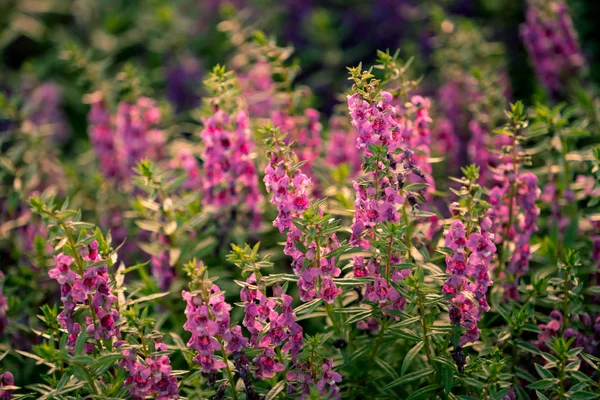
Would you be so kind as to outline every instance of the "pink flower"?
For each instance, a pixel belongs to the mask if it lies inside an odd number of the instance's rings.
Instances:
[[[446,233],[444,246],[453,250],[455,254],[446,256],[446,272],[450,275],[442,287],[443,293],[448,296],[450,304],[449,309],[449,316],[452,324],[463,326],[467,330],[460,340],[460,346],[478,340],[480,332],[477,325],[483,313],[490,310],[486,298],[487,289],[492,283],[489,273],[490,262],[495,255],[495,246],[493,242],[494,236],[483,228],[490,228],[491,224],[485,217],[476,232],[467,233],[461,219],[454,219]],[[470,296],[464,294],[469,292]]]
[[[220,370],[226,366],[225,362],[214,358],[216,352],[224,348],[229,353],[240,351],[247,346],[248,340],[242,336],[241,326],[230,327],[230,314],[231,306],[225,302],[225,297],[217,285],[203,282],[204,288],[202,293],[195,294],[182,290],[182,296],[186,303],[185,313],[187,320],[183,328],[192,334],[187,344],[189,348],[196,350],[198,354],[194,357],[194,361],[201,365],[203,372],[207,373]]]
[[[284,371],[285,369],[284,365],[276,361],[274,352],[271,348],[267,347],[261,354],[254,358],[254,362],[256,366],[256,377],[262,380],[273,377],[276,373]]]
[[[242,111],[232,117],[222,110],[218,110],[212,117],[203,119],[204,127],[200,136],[205,145],[202,157],[204,164],[199,183],[201,183],[202,199],[205,206],[213,206],[233,213],[240,205],[244,205],[243,212],[248,215],[249,226],[256,228],[260,225],[260,208],[263,198],[258,186],[258,177],[251,153],[255,146],[251,136],[251,132],[247,114]]]

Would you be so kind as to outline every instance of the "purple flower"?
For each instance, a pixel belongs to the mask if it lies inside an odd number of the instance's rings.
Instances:
[[[274,352],[272,348],[266,347],[261,354],[254,358],[254,362],[256,366],[256,370],[255,374],[257,378],[263,380],[268,378],[272,378],[276,373],[281,372],[285,370],[285,366],[277,361],[275,360],[275,356]]]
[[[578,74],[584,64],[584,59],[579,46],[576,33],[566,3],[560,0],[533,1],[529,0],[526,16],[526,21],[521,27],[521,35],[526,48],[533,63],[537,74],[542,83],[552,92],[558,92],[562,91],[568,78]]]
[[[258,186],[258,177],[251,153],[255,146],[251,136],[251,130],[247,114],[243,111],[231,116],[219,109],[212,117],[203,119],[204,127],[200,135],[205,147],[201,156],[205,164],[200,177],[202,197],[205,206],[213,206],[221,210],[234,210],[241,204],[245,205],[245,211],[249,217],[249,226],[258,227],[261,221],[261,215],[260,208],[263,198]]]
[[[11,372],[7,371],[3,372],[5,373],[0,374],[0,399],[6,400],[10,400],[12,396],[13,390],[3,390],[2,388],[6,386],[14,386],[14,378]]]

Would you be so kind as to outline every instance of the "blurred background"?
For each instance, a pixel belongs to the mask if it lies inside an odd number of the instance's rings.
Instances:
[[[442,34],[460,29],[469,35],[462,42],[484,41],[498,44],[491,51],[501,57],[510,79],[511,97],[529,102],[543,94],[535,80],[525,49],[519,37],[519,26],[525,20],[526,2],[522,0],[322,0],[241,0],[229,1],[207,0],[1,0],[0,5],[0,87],[5,92],[32,90],[41,81],[50,81],[58,85],[61,93],[55,93],[68,122],[70,135],[63,145],[69,147],[78,139],[85,139],[87,107],[81,100],[84,94],[99,88],[93,86],[110,84],[127,86],[127,74],[135,77],[137,86],[149,96],[164,97],[179,111],[195,106],[202,95],[203,74],[215,65],[232,59],[236,48],[222,21],[235,18],[247,29],[261,29],[281,46],[293,46],[294,56],[301,68],[296,82],[310,87],[313,91],[312,106],[330,115],[338,97],[348,86],[345,67],[373,61],[377,49],[401,49],[404,57],[414,56],[414,71],[425,79],[421,90],[433,96],[440,82],[440,73],[453,57],[439,53],[442,48],[449,48]],[[569,5],[587,63],[590,82],[598,82],[600,78],[599,26],[600,8],[591,0],[571,0]],[[454,45],[462,62],[476,66],[478,52],[461,42]],[[484,45],[476,44],[480,52]]]

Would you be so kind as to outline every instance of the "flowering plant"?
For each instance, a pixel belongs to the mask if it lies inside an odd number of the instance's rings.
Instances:
[[[201,18],[179,3],[152,2],[140,15],[109,18],[102,29],[79,2],[72,16],[83,38],[65,44],[54,62],[69,66],[68,72],[53,72],[57,82],[33,79],[23,69],[12,83],[0,75],[0,399],[410,399],[600,399],[600,154],[598,93],[587,80],[588,66],[566,3],[555,0],[529,0],[520,34],[540,86],[534,97],[512,102],[513,61],[510,47],[490,40],[494,32],[432,1],[420,6],[405,0],[394,2],[393,14],[424,25],[414,32],[423,42],[407,48],[415,56],[403,61],[399,52],[379,51],[344,71],[336,68],[341,56],[333,35],[327,35],[329,9],[307,11],[298,5],[279,5],[299,19],[311,14],[312,35],[322,39],[323,55],[337,76],[325,87],[349,78],[334,112],[304,51],[296,61],[291,47],[283,47],[265,33],[272,23],[254,3],[237,15],[226,5],[219,24],[212,3]],[[13,24],[16,32],[35,25],[37,8],[27,4]],[[203,43],[195,43],[189,30],[194,18]],[[377,13],[378,28],[395,26]]]

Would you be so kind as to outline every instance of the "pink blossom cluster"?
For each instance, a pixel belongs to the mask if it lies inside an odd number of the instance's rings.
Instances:
[[[223,293],[218,286],[211,283],[203,283],[204,286],[200,292],[194,292],[182,291],[182,296],[186,303],[185,313],[187,320],[183,327],[186,331],[190,332],[191,336],[187,344],[189,348],[196,350],[198,353],[193,360],[200,365],[204,373],[209,373],[220,370],[226,367],[225,360],[215,359],[215,352],[224,351],[228,354],[240,351],[248,345],[248,339],[243,336],[240,326],[230,327],[230,313],[231,307],[226,301]]]
[[[120,364],[129,374],[125,381],[125,385],[129,388],[129,392],[133,400],[143,400],[150,396],[158,400],[170,400],[179,398],[178,391],[178,384],[175,376],[171,376],[172,370],[169,357],[164,354],[145,357],[144,362],[140,362],[137,352],[135,350],[126,348],[121,351],[125,357]],[[158,341],[154,344],[157,352],[167,352],[167,345]],[[116,343],[115,345],[120,347],[123,343]]]
[[[11,372],[7,371],[6,371],[1,374],[0,375],[0,399],[5,400],[10,400],[12,397],[13,390],[3,390],[4,387],[9,386],[13,386],[14,384],[14,378]]]
[[[410,149],[414,152],[413,161],[414,159],[413,175],[410,176],[417,179],[415,181],[429,184],[426,190],[429,198],[435,190],[435,183],[432,173],[432,166],[430,162],[431,152],[431,144],[432,136],[430,126],[432,122],[429,112],[431,106],[431,102],[428,98],[417,95],[411,97],[411,103],[415,111],[415,115],[413,120],[409,121],[408,128],[403,130],[403,138],[404,140],[403,147]]]
[[[81,325],[73,320],[74,311],[77,306],[85,304],[91,307],[91,315],[86,316],[86,332],[91,335],[97,340],[109,340],[118,338],[120,334],[119,327],[115,324],[120,316],[118,311],[111,306],[118,300],[112,293],[109,284],[109,279],[106,265],[98,267],[87,268],[82,275],[70,269],[74,259],[63,253],[55,256],[56,267],[49,271],[49,277],[56,280],[60,284],[61,298],[63,305],[63,310],[58,316],[58,321],[69,333],[67,345],[73,347],[81,330]],[[93,263],[100,261],[98,253],[98,241],[92,241],[87,248],[81,251],[81,256],[84,261]]]
[[[336,285],[333,279],[339,276],[341,271],[336,265],[336,257],[326,257],[333,250],[340,245],[335,235],[331,235],[327,240],[326,246],[318,246],[314,240],[308,244],[306,235],[294,225],[293,219],[301,216],[310,206],[310,201],[307,194],[311,181],[302,171],[296,170],[291,177],[289,170],[290,166],[285,157],[279,156],[274,152],[266,169],[264,181],[268,192],[274,193],[270,202],[278,206],[278,215],[273,224],[282,232],[287,232],[287,237],[284,253],[292,258],[292,265],[294,272],[299,278],[298,284],[301,300],[310,301],[318,295],[327,303],[332,303],[342,291]],[[296,244],[297,241],[306,247],[306,251],[301,251]],[[304,266],[306,259],[311,261],[310,266]]]
[[[373,277],[373,283],[367,283],[364,295],[367,300],[374,303],[378,303],[383,310],[399,311],[404,309],[407,300],[394,288],[381,271],[382,267],[374,258],[369,258],[366,262],[364,258],[359,256],[354,258],[353,269],[354,276],[358,278],[363,277]],[[391,280],[396,283],[406,278],[410,274],[410,269],[396,270],[391,272]],[[369,326],[370,321],[362,321],[357,325],[361,329],[373,330]],[[397,264],[401,262],[399,255],[391,254],[390,264]]]
[[[345,118],[337,116],[332,116],[329,123],[330,129],[326,154],[326,159],[329,165],[338,167],[343,164],[347,165],[349,169],[349,176],[353,177],[360,173],[362,162],[361,156],[357,150],[355,143],[351,139],[355,134],[352,127],[345,127]]]
[[[499,85],[498,92],[484,92],[477,81],[470,74],[464,74],[462,82],[450,81],[442,85],[438,92],[438,101],[443,117],[439,118],[433,134],[436,144],[434,150],[448,160],[448,168],[455,169],[455,173],[459,172],[458,167],[473,163],[480,167],[480,182],[488,183],[493,180],[492,168],[496,167],[504,160],[492,149],[501,150],[503,146],[510,144],[510,137],[503,135],[491,135],[490,122],[483,122],[484,120],[489,121],[494,110],[470,110],[470,104],[486,104],[486,98],[510,98],[510,88],[507,74],[501,69],[497,74],[495,84]],[[464,101],[469,98],[470,103]]]
[[[151,256],[151,263],[152,274],[154,278],[158,280],[158,286],[162,291],[166,291],[170,288],[172,283],[176,276],[175,269],[170,264],[169,255],[169,251],[164,251],[158,256]]]
[[[212,117],[202,120],[205,126],[200,135],[205,147],[202,156],[204,163],[201,180],[204,205],[210,205],[222,209],[233,209],[239,204],[245,204],[248,209],[252,226],[256,227],[260,225],[260,206],[262,199],[258,184],[258,177],[255,165],[251,155],[255,145],[252,140],[248,116],[243,110],[232,117],[220,109]]]
[[[387,92],[381,92],[381,101],[371,104],[357,94],[348,97],[348,105],[353,125],[358,131],[357,149],[364,149],[373,144],[382,146],[386,149],[389,168],[380,160],[373,160],[374,156],[366,149],[366,159],[377,162],[377,171],[370,173],[370,181],[366,183],[353,182],[356,192],[355,213],[350,240],[350,245],[359,246],[366,250],[370,248],[376,226],[383,222],[399,222],[399,210],[407,200],[409,205],[414,207],[418,204],[413,194],[404,195],[400,194],[406,179],[414,176],[419,181],[429,181],[424,172],[431,172],[429,161],[431,141],[429,127],[431,120],[428,113],[429,101],[421,96],[413,96],[411,110],[393,105],[393,96]],[[391,280],[397,283],[409,274],[410,270],[395,270],[391,266],[401,262],[400,255],[391,252],[388,263],[372,258],[366,260],[362,257],[355,257],[353,269],[354,277],[372,277],[374,282],[366,285],[365,292],[365,299],[378,304],[384,310],[403,310],[406,301],[391,284]],[[359,323],[358,328],[373,331],[377,329],[377,321],[367,320]],[[408,113],[415,110],[414,120],[409,119]],[[403,150],[398,158],[394,153],[399,149]],[[402,168],[398,171],[399,164]]]
[[[566,340],[574,338],[571,348],[583,348],[585,352],[596,356],[600,354],[600,316],[596,317],[594,323],[588,313],[582,313],[574,315],[568,323],[567,328],[561,333]],[[541,331],[538,335],[538,339],[536,344],[540,350],[547,352],[552,352],[548,344],[551,339],[560,335],[560,331],[565,322],[563,314],[557,310],[553,310],[550,314],[550,320],[545,324],[539,324],[538,327]],[[579,322],[579,327],[576,326]]]
[[[519,278],[527,272],[531,256],[530,239],[533,233],[537,231],[536,221],[540,213],[536,203],[540,196],[541,192],[537,185],[537,176],[529,172],[516,174],[511,163],[502,165],[495,177],[499,185],[491,189],[489,194],[491,207],[487,214],[493,224],[493,230],[496,234],[495,243],[514,242],[514,247],[506,271],[511,279],[511,283],[507,288],[507,295],[515,299],[518,295],[517,288]],[[513,183],[516,190],[512,193]]]
[[[202,186],[202,174],[199,163],[193,153],[186,149],[182,149],[177,152],[176,156],[172,159],[170,164],[172,168],[180,168],[187,174],[187,178],[182,187],[187,190],[196,190]]]
[[[250,346],[264,350],[253,359],[256,370],[255,376],[259,379],[272,378],[276,373],[284,371],[286,367],[278,361],[274,350],[277,346],[281,346],[281,352],[289,352],[293,359],[300,353],[303,345],[303,329],[296,321],[296,316],[292,306],[293,298],[283,292],[279,285],[273,286],[273,297],[268,297],[256,287],[258,283],[255,273],[246,280],[247,286],[241,289],[240,296],[244,304],[245,315],[243,320],[243,324],[251,334]],[[268,332],[263,333],[268,323]],[[279,307],[280,312],[276,311]]]
[[[154,237],[156,239],[163,249],[159,255],[152,255],[150,262],[153,277],[158,283],[158,287],[163,291],[168,291],[170,288],[177,275],[176,270],[170,262],[170,239],[168,236],[161,234],[155,234]]]
[[[482,122],[472,119],[468,125],[471,137],[468,143],[468,153],[470,161],[480,167],[480,182],[493,182],[493,177],[492,168],[496,168],[503,162],[507,161],[506,157],[501,156],[491,149],[501,151],[503,147],[511,144],[512,139],[505,135],[496,135],[492,137],[488,128]]]
[[[393,104],[393,97],[391,93],[385,92],[381,92],[382,99],[378,103],[371,104],[365,100],[360,94],[354,94],[348,97],[348,106],[353,125],[358,131],[357,148],[362,149],[367,147],[371,144],[382,145],[388,147],[390,154],[400,147],[404,135],[408,135],[403,130],[403,125],[396,121],[394,117],[397,113],[397,109]]]
[[[248,104],[248,111],[251,117],[268,117],[273,109],[276,90],[275,84],[272,77],[271,65],[265,61],[258,61],[251,64],[250,68],[247,72],[238,74],[238,81],[242,91],[242,95],[246,100]]]
[[[319,373],[314,372],[311,363],[302,363],[295,369],[287,373],[286,379],[291,382],[296,383],[295,387],[291,386],[295,393],[300,393],[300,399],[306,399],[310,398],[310,392],[316,381],[316,386],[322,399],[342,399],[337,384],[342,381],[342,376],[333,370],[333,360],[330,358],[324,360]]]
[[[319,121],[319,111],[309,108],[304,111],[304,115],[292,116],[283,111],[276,111],[271,114],[271,119],[274,125],[279,128],[281,132],[287,134],[285,141],[288,143],[292,141],[295,143],[294,147],[299,159],[306,162],[302,167],[302,171],[311,177],[314,176],[313,171],[314,162],[320,157],[323,145],[321,136],[322,132],[322,126]]]
[[[443,293],[450,298],[449,316],[453,325],[459,325],[466,328],[466,333],[460,338],[460,345],[475,341],[479,338],[480,332],[478,324],[483,313],[489,311],[486,295],[488,288],[492,283],[489,272],[490,264],[495,255],[494,234],[490,233],[492,226],[492,222],[487,216],[480,221],[480,225],[474,232],[467,232],[463,222],[459,219],[455,219],[445,233],[445,242],[444,246],[452,250],[454,254],[446,256],[446,273],[450,275],[443,287]]]
[[[161,113],[155,100],[147,97],[139,97],[134,105],[124,102],[119,104],[116,116],[111,115],[100,93],[96,93],[91,98],[91,109],[88,116],[90,128],[89,136],[99,159],[100,167],[105,177],[120,182],[126,181],[132,175],[134,165],[143,159],[158,160],[164,156],[165,132],[156,128],[161,120]]]
[[[283,252],[293,258],[292,265],[295,275],[299,276],[298,287],[300,291],[300,297],[302,301],[312,301],[317,295],[327,303],[332,304],[336,297],[343,292],[338,288],[333,280],[339,276],[341,272],[340,268],[336,267],[336,257],[327,257],[328,254],[340,246],[340,244],[335,234],[332,235],[328,238],[326,247],[317,246],[315,242],[307,243],[307,237],[298,229],[294,226],[288,233],[286,245]],[[308,249],[305,254],[296,247],[295,242],[303,243]],[[310,260],[310,265],[304,266],[305,260]]]
[[[377,160],[379,164],[378,172],[371,172],[372,181],[367,184],[353,183],[356,191],[355,214],[350,244],[365,248],[369,248],[369,241],[363,237],[363,233],[381,222],[398,222],[398,209],[407,199],[412,206],[416,205],[416,198],[401,196],[400,192],[406,178],[416,177],[421,182],[425,181],[432,185],[430,189],[434,189],[432,178],[424,173],[432,170],[429,163],[430,149],[430,137],[429,124],[431,120],[428,113],[429,101],[421,96],[413,96],[414,107],[416,111],[414,121],[405,116],[407,111],[393,105],[393,96],[387,92],[381,92],[381,101],[370,105],[358,93],[348,97],[348,104],[353,126],[358,129],[357,147],[362,150],[372,144],[384,146],[387,151],[387,157],[390,162],[390,168],[385,172],[382,160]],[[399,157],[394,154],[398,148],[403,150]],[[366,158],[374,157],[367,150]],[[397,172],[397,165],[402,165],[403,169]]]
[[[310,203],[307,190],[311,182],[309,178],[299,170],[295,171],[292,177],[288,171],[289,165],[285,158],[273,153],[269,162],[265,170],[264,182],[268,193],[273,193],[271,203],[277,206],[278,211],[278,215],[272,224],[278,228],[281,233],[294,229],[293,218],[299,216],[310,207]]]
[[[542,83],[552,92],[557,92],[562,90],[568,78],[578,73],[584,65],[584,59],[579,46],[576,32],[573,25],[566,2],[562,0],[529,0],[526,16],[526,21],[521,27],[521,35],[526,48],[533,63],[537,74]]]

